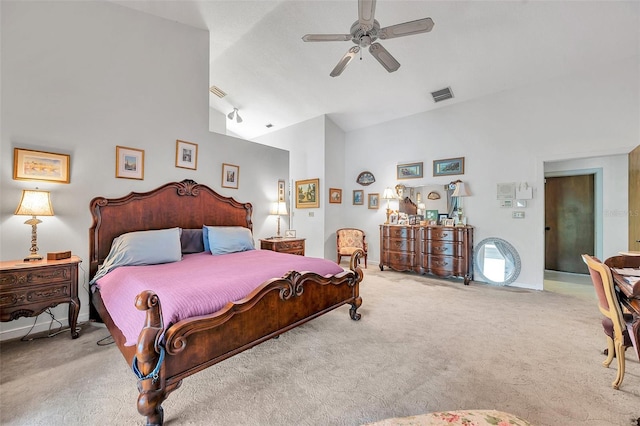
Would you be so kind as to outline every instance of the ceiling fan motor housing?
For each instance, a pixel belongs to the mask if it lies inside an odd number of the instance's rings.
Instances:
[[[372,29],[368,31],[364,30],[361,25],[359,21],[355,21],[350,30],[350,35],[351,33],[353,43],[363,48],[367,47],[377,40],[378,36],[378,30],[381,28],[377,20],[374,20],[374,24]]]

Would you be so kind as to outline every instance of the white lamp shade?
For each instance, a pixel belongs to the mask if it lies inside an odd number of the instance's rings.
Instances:
[[[454,191],[452,194],[453,197],[464,197],[472,195],[465,185],[464,182],[458,182]]]
[[[396,198],[393,190],[389,187],[388,187],[384,190],[382,198],[388,200]]]
[[[275,202],[277,203],[273,203],[270,210],[270,214],[275,215],[288,215],[287,210],[286,203],[284,202]]]
[[[33,190],[23,190],[22,197],[20,202],[14,214],[17,215],[40,216],[53,216],[54,212],[51,203],[49,191]]]

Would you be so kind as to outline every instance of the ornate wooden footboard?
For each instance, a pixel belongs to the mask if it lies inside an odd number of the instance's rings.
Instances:
[[[162,403],[172,391],[178,388],[184,378],[287,331],[345,304],[351,304],[350,315],[353,320],[361,319],[357,310],[362,302],[359,293],[359,284],[364,276],[358,262],[364,254],[360,249],[352,255],[349,270],[330,277],[324,277],[314,273],[289,272],[286,276],[267,281],[242,300],[228,304],[222,309],[212,314],[189,318],[172,325],[164,332],[161,301],[152,291],[144,291],[135,299],[136,307],[146,312],[145,325],[135,346],[125,346],[125,339],[121,331],[117,328],[103,304],[99,291],[92,293],[92,303],[109,330],[123,355],[138,377],[138,412],[146,417],[148,425],[163,424]],[[244,226],[251,229],[251,206],[219,195],[209,188],[191,181],[168,184],[148,193],[133,193],[118,199],[96,198],[90,203],[94,221],[90,230],[91,244],[91,277],[95,274],[97,267],[106,257],[113,238],[125,232],[175,227],[196,228],[203,224]],[[189,215],[185,219],[175,212],[182,211]]]

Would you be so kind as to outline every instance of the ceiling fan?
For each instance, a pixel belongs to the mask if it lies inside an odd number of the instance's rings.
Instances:
[[[369,51],[388,72],[395,72],[400,66],[399,62],[379,43],[375,41],[379,38],[383,40],[417,34],[431,31],[434,25],[432,18],[425,18],[381,28],[378,21],[374,19],[376,0],[358,0],[358,19],[351,27],[349,34],[306,34],[301,39],[306,42],[345,41],[351,41],[357,45],[350,48],[346,54],[342,57],[330,74],[333,77],[339,76],[350,62],[362,49],[369,47]]]

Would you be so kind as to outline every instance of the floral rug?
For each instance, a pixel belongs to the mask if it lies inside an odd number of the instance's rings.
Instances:
[[[373,423],[369,423],[365,426],[467,426],[532,426],[530,423],[512,414],[507,413],[494,410],[461,410],[459,411],[452,411],[436,412],[420,415],[406,417],[386,419]]]

